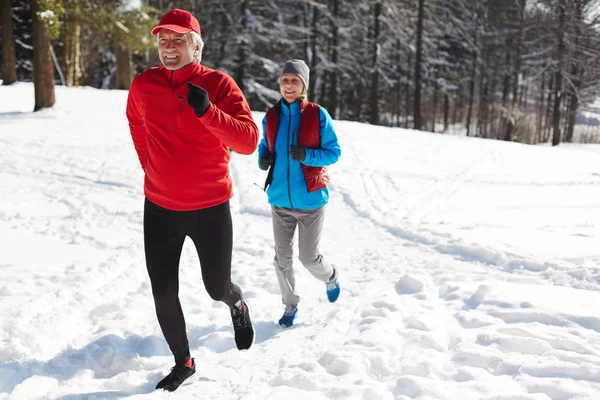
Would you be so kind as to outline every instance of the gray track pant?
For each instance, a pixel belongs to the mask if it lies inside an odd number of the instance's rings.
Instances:
[[[333,275],[333,268],[323,258],[319,251],[319,246],[324,219],[325,206],[316,209],[306,210],[282,208],[272,206],[272,217],[275,248],[275,255],[274,264],[282,296],[282,302],[286,305],[297,305],[299,301],[295,288],[295,279],[293,267],[293,242],[297,225],[299,233],[299,259],[307,270],[318,280],[325,282]]]

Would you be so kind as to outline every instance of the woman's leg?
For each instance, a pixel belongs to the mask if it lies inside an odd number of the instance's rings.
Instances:
[[[277,277],[282,297],[282,302],[286,305],[294,306],[298,304],[299,298],[295,291],[295,279],[293,267],[293,241],[297,223],[296,219],[293,215],[293,211],[279,207],[272,207],[272,219],[274,239],[275,256],[274,263]]]
[[[296,210],[298,223],[299,235],[299,258],[302,263],[314,277],[324,282],[333,276],[333,269],[331,265],[325,261],[319,250],[322,229],[324,222],[325,206],[316,209],[308,210]]]

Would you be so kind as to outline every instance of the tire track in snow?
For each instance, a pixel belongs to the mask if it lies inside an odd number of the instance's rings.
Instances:
[[[585,289],[600,290],[599,278],[600,268],[595,267],[591,270],[581,268],[566,259],[550,262],[539,262],[517,254],[499,250],[453,238],[449,235],[439,234],[418,225],[401,224],[400,219],[374,213],[364,205],[355,201],[350,193],[338,186],[332,184],[331,189],[340,194],[344,202],[352,211],[357,216],[368,220],[373,224],[402,240],[409,246],[420,246],[451,257],[471,262],[477,262],[498,267],[507,272],[529,276],[551,281],[557,284]],[[448,185],[455,188],[451,191],[455,193],[464,181]]]

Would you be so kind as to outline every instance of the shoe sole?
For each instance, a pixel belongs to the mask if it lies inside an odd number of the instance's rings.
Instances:
[[[196,372],[185,381],[184,381],[180,387],[186,384],[190,384],[195,382],[198,381],[199,377],[199,374],[197,370]]]
[[[183,386],[190,384],[197,381],[199,376],[197,370],[194,374],[189,377],[183,382],[175,389],[171,391],[164,388],[155,388],[155,391],[161,391],[165,392],[172,393],[176,391]]]

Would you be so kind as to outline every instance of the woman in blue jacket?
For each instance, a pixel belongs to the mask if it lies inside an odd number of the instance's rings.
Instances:
[[[327,111],[317,104],[308,102],[306,98],[310,70],[303,60],[294,59],[285,62],[280,79],[280,91],[282,98],[267,112],[263,121],[263,138],[258,148],[260,169],[269,171],[265,186],[272,209],[272,217],[275,246],[275,268],[285,309],[279,324],[284,327],[291,327],[297,312],[299,297],[296,292],[293,264],[293,241],[297,226],[299,235],[299,259],[307,270],[316,278],[326,283],[326,292],[330,302],[336,302],[340,291],[337,272],[323,257],[318,249],[324,220],[325,207],[329,199],[328,183],[329,177],[325,167],[334,163],[339,159],[341,152],[331,118]]]

